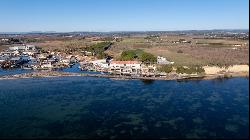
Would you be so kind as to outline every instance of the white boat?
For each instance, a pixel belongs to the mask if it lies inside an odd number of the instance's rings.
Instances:
[[[21,69],[28,70],[33,69],[28,67],[24,67]]]

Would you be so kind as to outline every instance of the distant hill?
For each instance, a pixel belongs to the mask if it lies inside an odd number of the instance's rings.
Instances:
[[[74,34],[91,35],[97,35],[114,34],[143,34],[148,33],[152,34],[157,33],[207,33],[212,32],[216,33],[216,32],[220,33],[229,32],[239,33],[244,32],[249,32],[249,29],[215,29],[211,30],[182,30],[164,31],[119,31],[101,32],[91,32],[83,31],[65,32],[48,31],[42,32],[44,31],[40,31],[22,32],[0,32],[0,34],[66,34],[64,33],[70,34]]]

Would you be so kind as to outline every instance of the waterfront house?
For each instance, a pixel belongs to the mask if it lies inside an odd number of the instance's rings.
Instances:
[[[103,59],[99,60],[95,60],[90,62],[92,63],[95,70],[98,71],[105,71],[106,70],[107,71],[109,67],[109,63],[106,62],[106,59]]]
[[[141,69],[140,70],[141,66],[141,62],[137,61],[111,61],[109,65],[109,72],[111,73],[125,75],[136,75],[140,73]]]
[[[53,67],[52,66],[51,62],[44,62],[41,64],[41,68],[45,69],[49,69]]]

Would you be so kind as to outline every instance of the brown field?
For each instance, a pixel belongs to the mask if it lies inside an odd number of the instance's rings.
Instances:
[[[173,35],[171,36],[163,36],[153,41],[147,41],[144,37],[136,38],[130,39],[132,38],[124,38],[124,41],[115,43],[108,52],[110,54],[114,56],[114,57],[118,57],[123,50],[132,49],[142,49],[147,52],[154,54],[155,56],[159,55],[165,57],[170,61],[174,61],[176,65],[222,65],[245,64],[249,64],[249,48],[248,41],[237,40],[219,39],[191,39],[195,36],[177,36]],[[180,39],[184,39],[192,41],[192,44],[175,44],[171,42]],[[196,42],[213,43],[220,43],[223,45],[202,45],[196,44]],[[234,47],[233,44],[242,44],[242,47]],[[184,53],[177,53],[179,49]]]
[[[33,43],[33,44],[41,47],[46,50],[53,50],[57,49],[58,50],[62,50],[76,48],[84,48],[90,44],[91,43],[81,40],[73,39],[71,40],[58,40],[48,41],[36,43]]]
[[[115,42],[110,49],[105,52],[115,58],[118,58],[122,52],[122,51],[130,49],[141,49],[147,52],[154,54],[155,56],[159,55],[165,57],[170,61],[174,61],[176,65],[222,65],[245,64],[249,64],[249,40],[223,39],[203,39],[202,36],[189,36],[165,35],[158,38],[149,39],[145,39],[146,35],[144,36],[139,36],[123,37],[123,40],[119,42]],[[65,50],[77,48],[84,48],[101,41],[94,41],[90,39],[76,38],[71,38],[55,37],[57,38],[49,37],[41,38],[40,42],[30,43],[41,47],[45,50]],[[184,39],[188,41],[192,41],[192,44],[175,44],[171,42],[176,41],[180,39]],[[10,46],[0,46],[0,50],[1,50]],[[241,44],[241,47],[236,47],[232,44]],[[204,43],[208,45],[196,44],[197,43]],[[182,51],[182,53],[178,53],[178,51]],[[193,39],[198,38],[200,39]]]
[[[9,47],[11,46],[7,45],[0,45],[0,52],[8,48]]]

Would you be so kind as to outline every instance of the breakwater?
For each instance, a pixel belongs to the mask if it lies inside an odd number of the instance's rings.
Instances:
[[[34,72],[26,73],[11,75],[6,75],[0,76],[0,79],[10,79],[29,78],[50,77],[57,77],[76,76],[97,77],[104,78],[110,78],[116,80],[136,79],[147,80],[189,80],[210,79],[223,78],[238,77],[247,76],[248,78],[248,73],[239,73],[227,74],[205,75],[190,75],[172,74],[168,74],[167,76],[161,77],[154,77],[136,76],[130,76],[120,75],[102,74],[97,74],[79,73],[68,72],[50,71],[41,71],[37,72]]]

